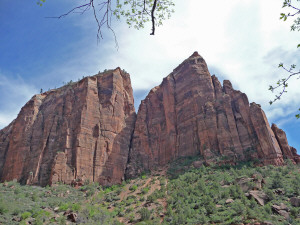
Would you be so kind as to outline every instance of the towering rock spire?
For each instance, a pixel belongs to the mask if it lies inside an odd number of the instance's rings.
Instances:
[[[145,170],[150,170],[163,165],[179,157],[199,155],[209,162],[216,162],[222,158],[233,164],[241,160],[257,159],[262,164],[269,164],[280,165],[284,164],[283,156],[288,149],[283,150],[276,138],[261,107],[254,103],[249,104],[247,96],[242,92],[234,90],[230,81],[224,79],[223,88],[215,74],[211,77],[204,59],[195,51],[189,58],[185,60],[169,75],[163,81],[160,85],[151,90],[146,99],[142,101],[138,113],[126,173],[126,177],[133,177]]]

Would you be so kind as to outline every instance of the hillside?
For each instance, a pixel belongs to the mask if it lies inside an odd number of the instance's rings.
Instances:
[[[245,163],[234,166],[220,166],[212,165],[208,167],[200,164],[199,157],[184,157],[168,165],[168,167],[148,174],[143,174],[138,178],[124,182],[120,185],[115,185],[108,187],[103,187],[96,184],[85,184],[80,187],[74,187],[67,185],[57,184],[50,187],[22,186],[16,182],[12,181],[0,184],[0,224],[108,224],[212,224],[263,224],[268,225],[275,224],[300,224],[300,167],[289,162],[287,166],[279,167],[270,166],[254,167],[252,163]]]

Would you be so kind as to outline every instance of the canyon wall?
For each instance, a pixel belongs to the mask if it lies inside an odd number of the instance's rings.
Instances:
[[[34,96],[21,110],[16,120],[0,132],[0,171],[1,181],[16,179],[22,183],[44,185],[50,184],[54,182],[63,182],[69,184],[75,181],[92,181],[107,185],[115,183],[120,183],[123,179],[127,161],[132,131],[134,127],[135,116],[134,102],[129,74],[122,72],[118,67],[116,70],[85,78],[78,82],[70,84],[58,89]]]
[[[223,87],[216,76],[211,76],[204,59],[196,52],[181,64],[156,87],[151,90],[146,99],[141,102],[138,113],[126,173],[126,178],[135,177],[143,171],[151,170],[165,165],[169,162],[181,157],[197,155],[202,156],[204,161],[217,163],[219,159],[225,163],[233,164],[239,161],[255,160],[262,164],[284,165],[284,158],[290,158],[294,163],[298,160],[296,155],[292,153],[287,142],[286,136],[281,135],[281,140],[278,134],[271,129],[265,114],[259,105],[254,103],[249,104],[247,96],[242,92],[234,90],[230,81],[224,80]]]
[[[285,133],[274,124],[270,127],[265,114],[258,103],[249,103],[246,94],[233,89],[231,82],[225,79],[222,85],[215,75],[211,76],[203,58],[196,51],[162,81],[160,85],[152,89],[140,105],[137,116],[135,112],[130,76],[119,68],[85,78],[77,82],[66,85],[60,88],[36,95],[22,108],[17,118],[9,125],[0,131],[0,181],[15,179],[24,184],[45,185],[60,182],[68,184],[89,181],[107,185],[120,183],[126,178],[136,177],[143,172],[166,166],[169,162],[185,156],[199,156],[205,163],[234,164],[240,161],[254,160],[258,165],[284,165],[284,159],[289,159],[294,163],[300,163],[300,158],[295,148],[289,146]]]

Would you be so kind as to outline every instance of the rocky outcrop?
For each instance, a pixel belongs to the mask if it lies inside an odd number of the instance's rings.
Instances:
[[[289,211],[290,211],[286,205],[282,203],[279,204],[281,205],[272,205],[271,207],[274,212],[282,216],[286,219],[289,219],[290,215],[289,216]]]
[[[295,207],[299,207],[300,205],[300,197],[291,197],[290,200],[291,205]]]
[[[295,163],[300,163],[300,158],[295,148],[289,146],[284,132],[273,125],[271,129],[265,114],[259,105],[255,103],[250,104],[246,95],[240,91],[234,90],[230,81],[224,80],[222,85],[215,75],[211,76],[203,58],[196,52],[181,64],[158,86],[153,88],[140,105],[137,118],[135,114],[133,96],[129,74],[117,69],[98,74],[33,97],[21,110],[17,118],[7,127],[0,131],[0,181],[16,179],[22,183],[44,185],[59,182],[78,184],[91,181],[106,185],[120,183],[124,178],[124,174],[129,178],[136,176],[142,172],[164,166],[171,161],[182,157],[199,155],[201,157],[193,166],[209,165],[213,163],[234,165],[239,161],[255,160],[259,164],[284,165],[284,158],[289,158]]]
[[[162,81],[160,85],[152,89],[146,98],[141,103],[138,113],[126,173],[127,178],[133,177],[146,170],[150,170],[163,165],[175,159],[186,156],[200,155],[207,163],[222,161],[233,165],[236,161],[255,160],[262,164],[283,165],[285,153],[274,134],[260,105],[253,103],[249,104],[247,96],[242,92],[234,90],[230,81],[224,79],[223,86],[215,75],[211,76],[204,60],[196,51]]]
[[[2,173],[4,163],[5,163],[6,156],[9,145],[10,137],[11,137],[12,129],[14,122],[14,121],[6,127],[4,129],[0,130],[0,178]]]
[[[261,205],[262,206],[264,206],[267,201],[269,200],[267,195],[262,191],[257,190],[253,190],[248,193],[247,194],[248,197],[251,197],[255,199],[257,203]]]
[[[93,181],[105,184],[120,183],[124,176],[130,143],[135,120],[134,102],[129,74],[122,72],[118,67],[116,70],[85,78],[78,82],[69,84],[61,88],[35,96],[23,107],[15,121],[0,132],[0,171],[1,181],[16,179],[22,183],[45,185],[55,182],[70,183],[74,180]]]
[[[282,151],[284,158],[289,159],[294,163],[300,163],[300,157],[297,153],[296,149],[290,146],[289,146],[286,134],[283,130],[278,128],[276,124],[272,124],[272,127],[271,127],[274,133],[281,150],[283,150]]]

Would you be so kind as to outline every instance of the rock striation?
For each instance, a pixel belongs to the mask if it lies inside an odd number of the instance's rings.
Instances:
[[[16,120],[7,127],[0,131],[0,173],[1,181],[16,179],[22,183],[44,185],[56,182],[63,182],[69,184],[77,180],[98,182],[105,185],[119,183],[123,180],[124,172],[126,167],[132,132],[134,128],[135,116],[134,102],[130,78],[128,74],[118,68],[101,74],[85,78],[78,82],[70,84],[58,89],[34,96],[21,110]]]
[[[164,165],[171,161],[181,157],[199,155],[203,157],[206,162],[227,163],[233,164],[238,161],[255,160],[262,164],[283,165],[285,156],[297,162],[299,156],[289,146],[285,135],[281,135],[280,130],[271,128],[263,111],[259,105],[255,103],[250,104],[246,95],[240,91],[234,90],[230,81],[224,79],[223,86],[215,75],[211,76],[204,60],[196,51],[162,81],[160,85],[152,89],[146,99],[142,101],[138,111],[129,158],[129,163],[126,170],[126,177],[133,177],[146,170],[150,170]]]
[[[286,157],[294,163],[300,163],[300,157],[295,149],[289,145],[285,133],[274,124],[270,127],[264,112],[258,104],[249,102],[247,96],[238,90],[234,90],[230,81],[224,80],[222,85],[215,75],[211,76],[203,58],[196,51],[161,82],[160,86],[153,88],[141,103],[136,117],[130,76],[119,68],[85,78],[75,83],[34,96],[21,110],[17,118],[9,125],[0,131],[0,181],[16,179],[24,184],[46,185],[58,182],[80,184],[86,181],[98,182],[104,185],[121,183],[123,179],[137,176],[144,171],[153,170],[181,157],[198,155],[203,158],[198,161],[199,166],[203,164],[208,165],[212,163],[227,164],[234,164],[239,161],[255,160],[259,165],[283,165]]]

